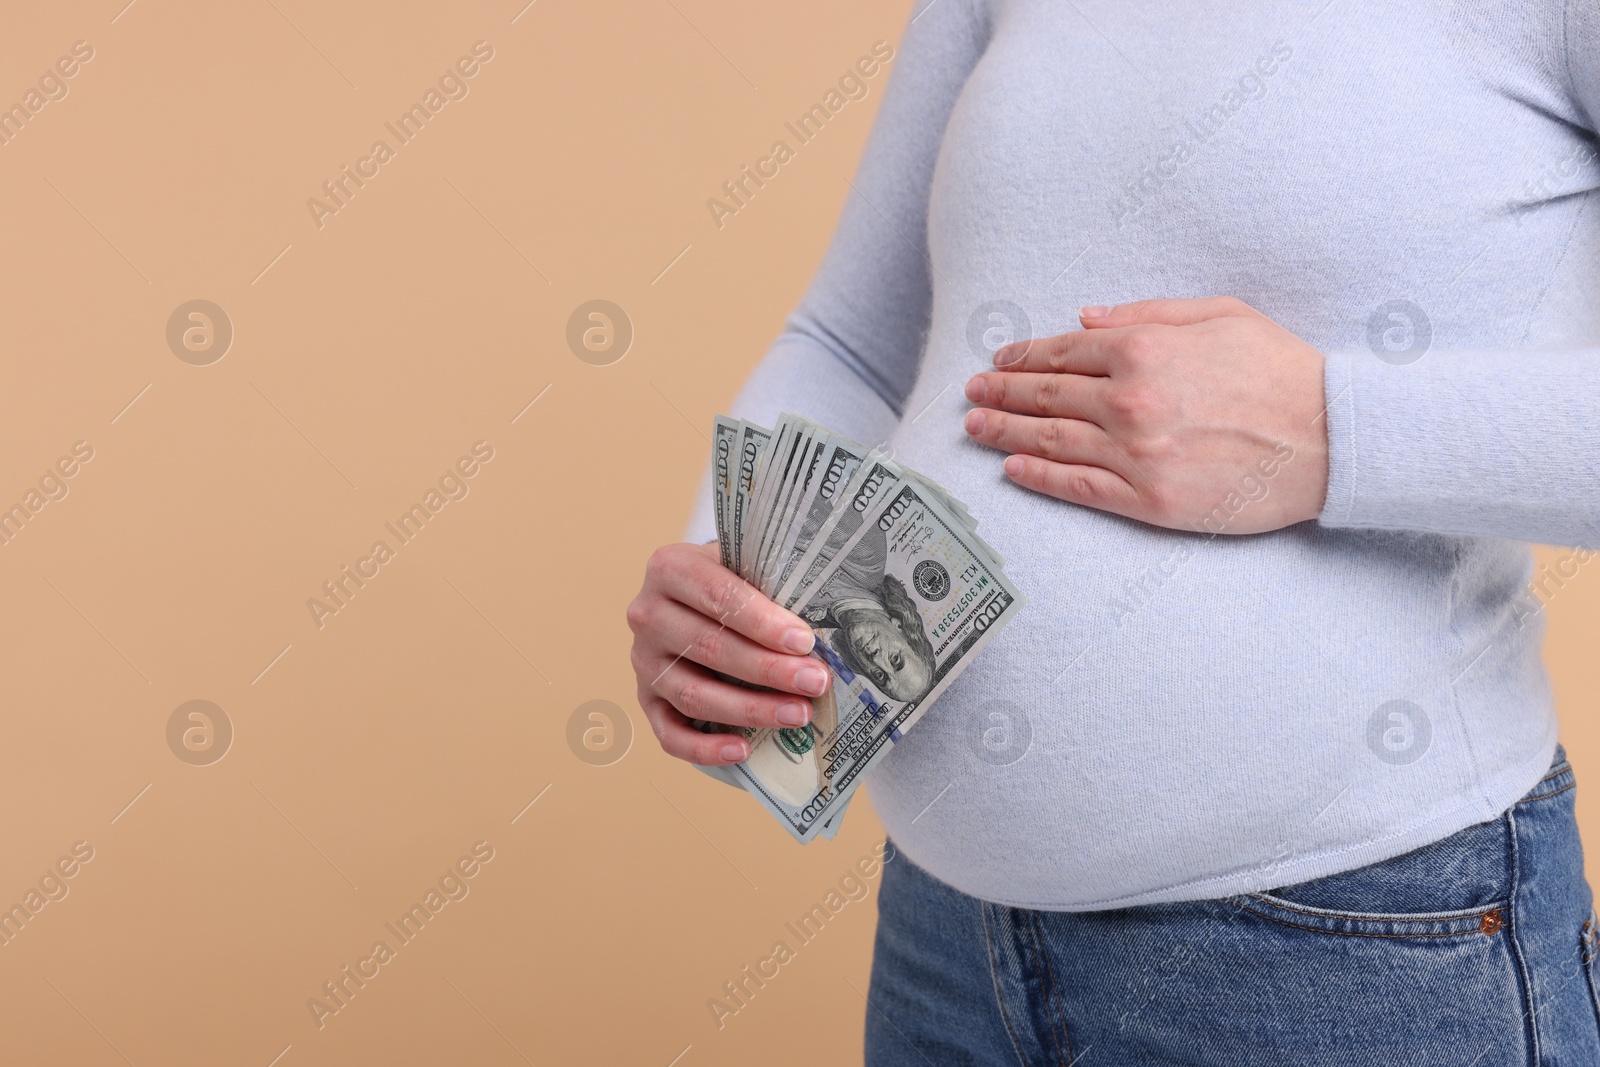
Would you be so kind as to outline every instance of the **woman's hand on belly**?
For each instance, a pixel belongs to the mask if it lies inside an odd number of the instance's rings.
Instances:
[[[1325,500],[1328,456],[1322,355],[1314,348],[1237,298],[1149,300],[1110,308],[1086,308],[1079,314],[1085,330],[1009,344],[995,352],[996,371],[979,374],[967,384],[966,395],[977,407],[966,416],[966,431],[977,441],[1011,454],[1004,462],[1005,473],[1019,485],[1064,500],[1168,528],[1236,534],[1265,532],[1318,517]]]

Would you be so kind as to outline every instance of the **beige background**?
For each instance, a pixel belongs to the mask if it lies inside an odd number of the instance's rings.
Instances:
[[[809,1062],[858,1063],[877,880],[719,1031],[706,1005],[882,838],[866,804],[858,804],[837,841],[797,848],[756,807],[656,751],[633,700],[623,613],[650,548],[679,534],[707,451],[706,430],[779,328],[822,254],[887,77],[846,110],[719,231],[704,204],[879,39],[899,41],[906,0],[769,5],[696,0],[313,4],[309,0],[16,4],[0,37],[0,104],[22,97],[79,40],[95,54],[0,152],[6,387],[0,394],[0,507],[16,502],[79,440],[95,454],[0,552],[5,701],[0,904],[17,902],[80,840],[95,854],[0,952],[0,1061],[69,1064],[720,1064],[800,1061],[773,1051],[805,1042]],[[1581,771],[1600,764],[1593,637],[1600,622],[1600,579],[1587,567],[1549,597],[1550,653],[1569,747]],[[480,39],[495,52],[452,101],[320,230],[305,203],[414,102]],[[305,603],[367,549],[478,440],[495,457],[320,630]],[[495,850],[468,887],[319,1029],[306,1002],[370,948],[477,841]],[[620,363],[588,366],[566,348],[567,316],[596,297],[622,305],[637,333]],[[236,332],[225,358],[204,367],[178,360],[164,337],[173,309],[200,297],[221,306]],[[618,763],[586,765],[566,741],[573,709],[597,698],[625,706],[638,737]],[[220,705],[236,732],[226,757],[206,767],[181,762],[166,740],[173,709],[196,698]],[[1598,791],[1579,797],[1589,839],[1600,839]]]

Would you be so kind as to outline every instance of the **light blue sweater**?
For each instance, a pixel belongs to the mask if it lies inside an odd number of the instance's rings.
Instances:
[[[1540,654],[1543,619],[1526,542],[1600,546],[1600,5],[1572,0],[1230,0],[917,0],[838,231],[812,285],[732,409],[764,423],[790,408],[867,443],[887,442],[897,459],[946,485],[975,512],[1030,604],[873,774],[871,798],[896,845],[941,880],[989,901],[1046,909],[1082,910],[1235,894],[1326,876],[1408,851],[1502,812],[1543,774],[1558,730]],[[1163,530],[1030,493],[1007,482],[999,455],[967,440],[962,385],[1003,341],[1074,330],[1080,305],[1224,294],[1241,298],[1325,352],[1330,492],[1320,520],[1254,537]],[[691,535],[713,537],[705,493]]]

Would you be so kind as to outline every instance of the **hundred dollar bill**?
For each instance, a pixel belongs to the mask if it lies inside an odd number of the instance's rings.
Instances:
[[[713,487],[713,508],[721,561],[724,567],[734,569],[728,529],[731,520],[729,505],[732,498],[740,425],[738,421],[717,415],[714,424],[714,450],[712,475]]]
[[[854,442],[844,441],[856,457],[852,476],[843,494],[848,506],[834,509],[825,517],[823,527],[808,542],[799,558],[788,565],[788,576],[773,596],[781,605],[791,608],[802,590],[813,584],[840,548],[858,528],[861,515],[870,508],[880,492],[906,479],[921,483],[928,495],[953,515],[966,530],[975,534],[976,525],[962,504],[953,500],[947,490],[915,473],[907,470],[875,450],[869,451]]]
[[[882,490],[814,582],[803,586],[792,607],[818,634],[814,655],[828,666],[833,684],[829,692],[813,702],[814,722],[798,729],[745,729],[752,756],[726,769],[802,843],[813,839],[839,812],[865,776],[988,643],[1021,609],[1025,600],[962,521],[939,501],[937,492],[911,478]]]
[[[760,575],[767,559],[774,533],[784,520],[787,498],[806,461],[810,442],[809,432],[802,424],[785,420],[784,429],[786,435],[766,471],[758,511],[765,519],[756,537],[754,552],[748,563],[746,578],[754,584],[759,584]]]
[[[834,507],[867,453],[861,445],[829,433],[824,438],[818,454],[816,474],[811,478],[795,508],[795,514],[777,552],[778,566],[763,591],[774,598],[785,584],[817,535],[834,511]]]
[[[865,455],[845,488],[842,498],[791,572],[791,577],[774,599],[791,611],[804,591],[814,586],[833,559],[859,528],[864,517],[872,508],[880,492],[897,484],[901,479],[901,469],[878,452]]]
[[[771,433],[766,429],[743,421],[740,425],[739,451],[735,474],[732,507],[733,520],[728,531],[729,552],[733,560],[732,569],[737,573],[743,574],[742,558],[740,552],[754,478],[758,464],[771,439]]]
[[[769,446],[765,449],[752,479],[750,518],[742,532],[744,541],[739,550],[741,576],[748,577],[753,569],[762,537],[771,518],[770,499],[778,481],[787,470],[793,454],[795,428],[792,422],[781,418]]]
[[[803,454],[778,505],[779,514],[769,534],[755,578],[755,585],[769,596],[775,590],[774,577],[785,558],[786,545],[791,543],[790,532],[797,524],[800,503],[817,477],[823,454],[827,447],[826,437],[814,435],[805,440]]]

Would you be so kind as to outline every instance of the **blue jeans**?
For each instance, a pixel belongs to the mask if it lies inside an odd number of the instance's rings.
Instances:
[[[1247,1067],[1600,1066],[1600,948],[1574,814],[1574,774],[1560,749],[1548,776],[1500,817],[1389,861],[1265,894],[1095,912],[1043,912],[986,903],[946,886],[895,852],[884,868],[866,1026],[866,1059],[870,1067],[944,1067],[961,1064]]]

